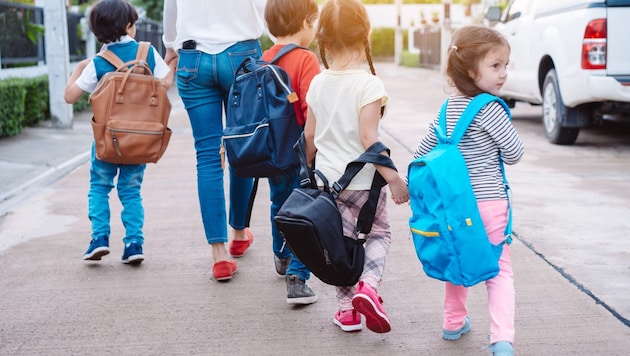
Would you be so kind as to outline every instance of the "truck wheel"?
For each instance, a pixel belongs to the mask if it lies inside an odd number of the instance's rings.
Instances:
[[[552,143],[562,145],[570,145],[575,143],[579,133],[580,128],[570,127],[561,127],[566,120],[567,115],[572,111],[578,109],[567,108],[564,104],[559,89],[558,79],[555,70],[551,69],[546,75],[543,86],[543,123],[548,140]]]

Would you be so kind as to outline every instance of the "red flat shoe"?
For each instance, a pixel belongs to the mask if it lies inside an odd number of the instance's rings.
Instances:
[[[254,238],[249,228],[245,228],[245,233],[249,239],[245,240],[232,240],[229,245],[229,252],[232,256],[237,258],[245,255],[246,251],[253,243]]]
[[[232,260],[226,260],[217,262],[213,266],[213,277],[218,281],[223,281],[230,280],[235,272],[238,268],[236,262]]]

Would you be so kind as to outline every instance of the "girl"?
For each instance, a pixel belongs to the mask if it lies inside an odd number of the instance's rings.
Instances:
[[[480,110],[461,140],[459,147],[466,161],[473,188],[487,233],[492,243],[497,244],[504,240],[504,231],[507,221],[507,199],[499,163],[499,154],[505,164],[516,164],[523,156],[523,145],[509,118],[508,114],[498,102],[492,102]],[[497,96],[507,77],[506,69],[509,59],[510,49],[506,40],[493,29],[477,26],[466,26],[455,32],[448,54],[446,72],[450,83],[455,89],[456,93],[448,99],[446,114],[448,135],[450,135],[458,119],[474,96],[483,92]],[[515,295],[509,245],[504,243],[503,251],[499,261],[500,272],[497,276],[487,281],[488,307],[491,321],[490,338],[492,355],[513,356]],[[471,325],[466,308],[467,288],[446,282],[444,304],[443,339],[456,340],[470,331]],[[415,151],[414,159],[429,152],[438,143],[433,127],[438,125],[437,117],[432,123],[429,131]]]
[[[348,162],[352,161],[378,140],[379,122],[387,97],[383,84],[375,75],[369,44],[370,22],[364,6],[357,0],[329,0],[322,8],[316,36],[322,60],[327,69],[313,78],[306,97],[308,108],[305,130],[305,143],[308,162],[316,161],[317,167],[332,183],[342,176]],[[386,191],[382,190],[380,197],[372,230],[366,237],[364,271],[357,286],[336,287],[339,308],[332,321],[344,331],[358,331],[362,329],[361,314],[365,315],[367,328],[381,334],[391,330],[390,322],[382,304],[382,300],[376,291],[380,284],[391,240],[389,223],[386,209]],[[367,199],[375,168],[389,184],[394,202],[400,204],[408,202],[408,191],[404,181],[395,170],[380,166],[366,165],[336,200],[342,216],[344,235],[357,238],[355,227],[360,208]],[[372,75],[361,69],[362,62],[367,59]]]

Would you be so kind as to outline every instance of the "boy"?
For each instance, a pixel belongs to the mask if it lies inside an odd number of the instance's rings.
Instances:
[[[310,276],[310,271],[294,256],[284,241],[275,225],[273,218],[294,188],[299,187],[299,165],[283,174],[269,178],[271,206],[271,221],[275,267],[278,274],[286,276],[287,294],[287,304],[310,304],[317,301],[317,295],[306,285],[306,281]],[[275,45],[263,53],[262,60],[271,61],[276,54],[287,44],[295,44],[306,48],[312,42],[315,34],[314,24],[318,16],[318,6],[316,0],[268,0],[265,10],[265,18],[269,31],[276,39]],[[305,98],[308,88],[313,77],[320,72],[320,66],[316,55],[309,50],[302,48],[296,48],[281,58],[276,64],[283,68],[289,76],[292,89],[296,92],[299,99],[295,104],[296,119],[299,125],[303,127],[306,120],[307,106]],[[292,146],[285,148],[292,151]]]
[[[132,165],[107,163],[96,158],[94,142],[91,155],[90,180],[90,187],[88,195],[88,215],[92,225],[91,243],[83,256],[83,260],[99,260],[109,253],[110,217],[109,194],[114,185],[114,179],[117,175],[117,192],[123,207],[121,218],[126,231],[123,241],[125,246],[121,262],[127,264],[138,265],[144,260],[143,249],[144,238],[142,229],[144,221],[144,212],[140,191],[146,164]],[[114,53],[124,62],[135,59],[139,43],[133,39],[136,33],[136,23],[138,15],[134,7],[125,0],[100,0],[94,4],[89,16],[90,28],[100,42],[104,43],[103,50],[108,49]],[[74,103],[86,92],[93,92],[98,82],[105,74],[117,69],[104,59],[96,56],[78,63],[66,86],[64,98],[67,103]],[[152,45],[147,58],[148,64],[156,77],[161,78],[168,87],[172,82],[171,70]]]

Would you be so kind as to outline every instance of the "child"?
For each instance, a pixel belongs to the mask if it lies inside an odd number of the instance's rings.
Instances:
[[[487,233],[492,243],[497,244],[504,240],[504,231],[507,221],[507,199],[501,169],[499,165],[499,154],[505,164],[516,164],[523,156],[523,146],[517,133],[509,120],[508,114],[498,102],[491,102],[479,112],[464,135],[459,145],[468,167],[473,188]],[[474,96],[484,92],[497,96],[507,77],[506,68],[509,60],[510,48],[506,40],[493,29],[477,26],[466,26],[458,30],[453,36],[447,59],[446,72],[450,84],[455,87],[456,93],[448,99],[448,106],[446,110],[447,134],[450,135],[460,115]],[[494,355],[513,355],[515,295],[509,245],[505,244],[499,261],[500,273],[486,282],[491,323],[490,334],[490,348]],[[443,338],[447,340],[456,340],[470,331],[471,325],[466,308],[467,288],[446,282],[445,288],[444,307]],[[433,127],[438,125],[437,117],[432,123],[429,131],[415,151],[415,158],[427,153],[438,143]]]
[[[88,215],[92,225],[92,235],[89,247],[83,256],[83,260],[99,260],[109,253],[110,217],[109,194],[114,185],[114,178],[118,176],[117,185],[118,195],[123,207],[121,218],[126,231],[123,241],[125,246],[122,258],[122,263],[135,265],[140,264],[144,259],[142,246],[144,241],[143,233],[144,213],[140,191],[146,164],[137,165],[113,164],[96,159],[94,143],[91,155],[90,180],[90,187],[88,195]],[[89,24],[92,31],[100,42],[104,43],[103,50],[108,49],[112,51],[124,62],[135,59],[138,44],[133,38],[136,32],[135,24],[138,19],[138,15],[134,7],[125,0],[101,0],[94,4],[89,16]],[[67,103],[74,103],[85,93],[94,91],[99,79],[108,72],[115,71],[115,67],[102,58],[96,57],[84,60],[77,64],[76,68],[69,80],[65,90],[64,98]],[[146,59],[155,77],[162,78],[168,87],[172,81],[171,70],[152,46]]]
[[[274,257],[276,272],[281,275],[286,275],[287,296],[286,303],[291,304],[310,304],[317,301],[317,295],[307,286],[305,281],[310,278],[310,272],[307,267],[294,256],[276,227],[273,219],[293,189],[299,187],[299,165],[282,174],[269,178],[271,206],[270,207]],[[276,44],[262,54],[262,60],[271,61],[278,52],[287,44],[294,44],[306,47],[314,40],[314,24],[318,14],[318,6],[316,0],[269,0],[266,5],[265,16],[269,31],[276,39]],[[309,50],[297,48],[285,55],[276,63],[284,69],[289,76],[292,88],[296,93],[299,99],[294,105],[298,124],[303,126],[307,115],[306,93],[313,77],[320,72],[320,66],[316,55]],[[293,150],[291,146],[286,150]]]
[[[374,143],[378,141],[379,123],[387,97],[383,84],[375,75],[369,43],[370,23],[366,10],[359,0],[330,0],[322,7],[316,36],[325,70],[314,78],[307,94],[308,112],[305,128],[305,143],[308,162],[315,163],[317,167],[332,183],[341,177],[348,163],[356,158]],[[383,189],[380,194],[374,222],[370,233],[366,235],[364,271],[357,286],[336,287],[339,306],[332,322],[346,332],[362,330],[361,314],[365,315],[367,328],[381,334],[391,330],[389,319],[382,305],[382,300],[376,290],[380,284],[391,240],[391,236],[386,207],[387,190]],[[376,169],[388,183],[395,203],[400,204],[407,202],[409,197],[405,182],[395,170],[375,165],[366,165],[344,190],[336,201],[342,216],[344,235],[357,239],[356,222],[360,208],[367,201],[372,180]],[[366,58],[372,75],[360,68]]]

